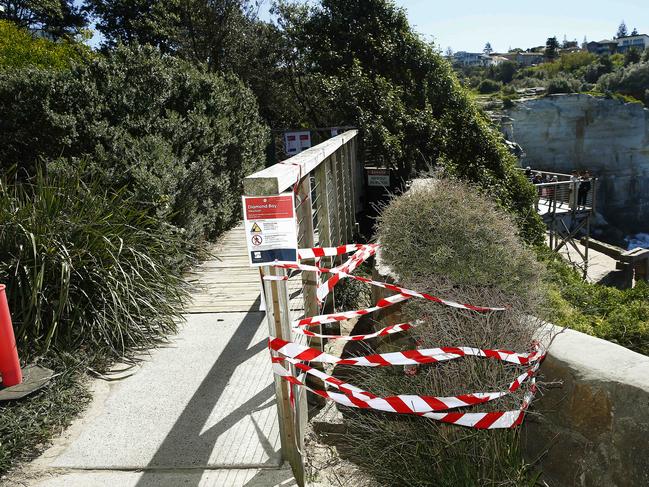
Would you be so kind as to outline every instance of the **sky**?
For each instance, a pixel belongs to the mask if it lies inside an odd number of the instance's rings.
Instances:
[[[568,40],[576,40],[581,44],[585,36],[589,41],[609,39],[615,35],[618,25],[624,20],[630,33],[634,26],[641,33],[649,33],[649,5],[647,0],[586,0],[502,1],[466,0],[462,1],[394,0],[397,5],[406,9],[411,25],[426,39],[435,43],[442,52],[451,47],[453,51],[464,51],[477,52],[482,51],[486,43],[490,43],[495,52],[506,52],[511,48],[519,47],[524,49],[545,44],[548,37],[556,36],[561,42],[566,35]],[[260,18],[268,19],[267,11],[272,0],[261,0]],[[101,40],[97,34],[90,44],[97,45]]]
[[[528,0],[504,1],[465,0],[461,1],[395,0],[396,5],[406,8],[409,19],[415,30],[424,36],[427,40],[432,41],[444,52],[449,46],[455,51],[481,51],[489,41],[495,51],[505,52],[511,47],[525,48],[544,45],[548,37],[556,36],[561,42],[566,35],[569,40],[577,40],[581,44],[585,35],[589,41],[614,37],[621,20],[625,21],[630,32],[635,26],[640,33],[649,33],[649,5],[647,0],[627,0],[623,1],[599,0],[545,0],[532,2]],[[267,6],[271,1],[265,0]]]
[[[630,33],[635,26],[640,33],[649,33],[649,3],[645,0],[609,1],[597,0],[585,0],[503,1],[491,1],[465,0],[460,2],[415,0],[396,0],[397,4],[407,9],[410,21],[415,30],[434,42],[443,50],[450,46],[454,51],[481,51],[489,41],[496,52],[518,47],[526,48],[545,44],[546,39],[556,35],[561,42],[566,35],[569,40],[577,39],[580,44],[586,36],[589,41],[614,37],[620,22],[624,20]]]

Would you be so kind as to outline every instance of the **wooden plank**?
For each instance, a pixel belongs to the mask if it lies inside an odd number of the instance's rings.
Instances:
[[[244,192],[248,195],[273,195],[282,193],[296,183],[300,176],[304,177],[317,168],[320,164],[341,147],[358,135],[358,130],[350,130],[302,152],[292,157],[289,164],[279,163],[249,176],[244,179]]]

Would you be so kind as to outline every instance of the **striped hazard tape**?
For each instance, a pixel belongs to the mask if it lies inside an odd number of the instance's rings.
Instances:
[[[274,373],[290,383],[302,387],[320,396],[334,401],[339,404],[355,408],[368,409],[394,413],[418,415],[445,422],[481,429],[511,428],[518,425],[533,396],[535,385],[534,376],[538,369],[540,361],[513,380],[506,391],[473,393],[447,397],[418,395],[401,395],[380,397],[338,379],[295,359],[284,359],[275,357],[273,361]],[[482,404],[501,398],[518,390],[528,378],[530,382],[530,392],[526,393],[524,400],[520,409],[513,411],[481,413],[465,413],[459,412],[439,413],[443,411]],[[309,386],[281,365],[284,360],[294,365],[298,370],[321,379],[325,383],[341,391],[340,393],[318,389]]]
[[[545,355],[545,350],[535,343],[530,353],[518,353],[507,350],[466,347],[443,347],[376,354],[343,359],[312,348],[279,338],[269,337],[269,344],[275,373],[290,383],[346,406],[420,416],[447,423],[481,429],[513,428],[521,423],[536,391],[535,376]],[[416,366],[460,359],[467,356],[482,357],[528,368],[511,382],[505,391],[483,392],[444,397],[416,395],[401,395],[380,397],[340,380],[303,362],[308,362],[370,367],[385,366]],[[359,341],[406,331],[420,324],[419,321],[388,326],[370,334],[348,336],[319,334],[308,329],[308,327],[360,317],[416,297],[461,310],[480,312],[506,311],[508,307],[488,307],[460,303],[352,274],[361,265],[376,253],[379,247],[375,244],[362,245],[354,244],[335,247],[320,247],[298,250],[300,260],[315,259],[315,265],[275,262],[275,267],[301,272],[314,272],[318,275],[331,274],[330,278],[317,287],[316,298],[319,305],[342,279],[348,278],[393,291],[397,294],[379,300],[374,306],[364,309],[307,317],[293,322],[293,332],[299,335],[347,341]],[[450,410],[487,403],[519,390],[526,381],[530,384],[519,409],[499,412],[459,412]],[[343,264],[332,268],[320,267],[320,258],[344,255],[353,254]],[[312,388],[305,383],[303,377],[308,374],[318,378],[340,392]],[[296,376],[283,366],[285,362],[293,365],[300,374]],[[264,280],[287,280],[290,276],[264,276]]]
[[[303,327],[296,327],[292,329],[293,333],[307,336],[327,339],[331,340],[350,341],[363,341],[382,336],[385,336],[406,331],[416,326],[416,322],[412,324],[408,323],[391,325],[369,334],[361,335],[329,335],[316,333]]]
[[[277,338],[269,337],[269,349],[287,358],[309,362],[316,362],[334,364],[372,367],[381,366],[397,366],[423,364],[428,364],[457,359],[462,357],[471,356],[494,359],[505,362],[518,365],[527,365],[541,360],[546,354],[540,350],[530,353],[517,353],[505,350],[495,350],[466,347],[445,347],[426,349],[419,349],[370,355],[343,359],[309,347]]]

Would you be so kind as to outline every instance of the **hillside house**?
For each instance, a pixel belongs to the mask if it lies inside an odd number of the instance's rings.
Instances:
[[[640,51],[644,51],[645,49],[649,47],[649,35],[643,34],[638,35],[621,37],[617,39],[617,52],[623,53],[632,48],[636,48]]]
[[[460,51],[455,53],[453,57],[453,61],[458,64],[465,66],[490,66],[493,62],[490,56],[481,52],[482,53],[473,53],[462,51]]]

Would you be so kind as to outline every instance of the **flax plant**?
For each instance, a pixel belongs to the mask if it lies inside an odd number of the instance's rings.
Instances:
[[[150,345],[175,330],[185,293],[179,271],[179,257],[184,248],[181,234],[143,209],[142,202],[135,202],[122,191],[109,190],[97,180],[82,178],[75,172],[68,171],[58,174],[39,174],[27,182],[0,181],[0,282],[5,282],[19,346],[25,355],[45,355],[53,349],[87,356],[92,362],[121,357],[128,348]]]

